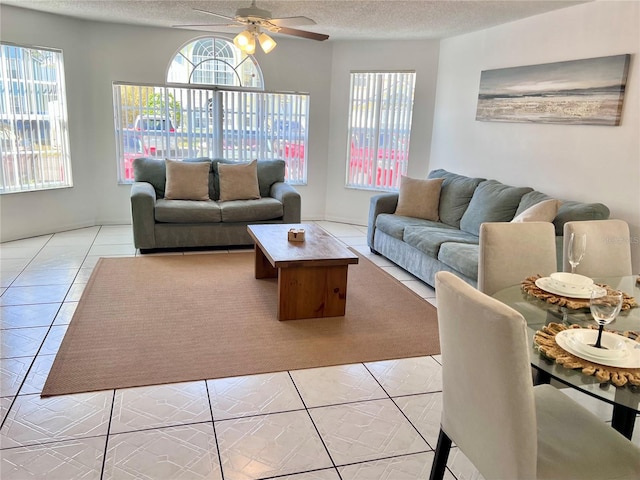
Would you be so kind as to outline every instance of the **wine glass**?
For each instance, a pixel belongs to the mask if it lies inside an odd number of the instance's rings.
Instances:
[[[601,346],[601,339],[604,325],[608,324],[614,320],[619,313],[621,309],[623,301],[623,293],[619,291],[613,291],[609,290],[605,292],[596,288],[592,290],[590,298],[590,311],[595,321],[599,326],[599,330],[596,342],[592,346],[596,348],[606,348]]]
[[[571,274],[575,273],[576,268],[583,258],[585,254],[586,248],[586,234],[571,233],[568,249],[568,259],[571,266]]]

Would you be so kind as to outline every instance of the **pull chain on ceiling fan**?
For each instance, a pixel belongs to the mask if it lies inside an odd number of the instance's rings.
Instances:
[[[259,43],[264,52],[268,53],[275,48],[276,43],[263,29],[272,33],[290,35],[320,41],[328,39],[328,35],[321,34],[292,28],[286,25],[315,25],[315,21],[307,17],[302,16],[275,18],[271,17],[271,12],[258,8],[255,0],[253,0],[250,7],[238,9],[234,17],[229,16],[194,8],[195,11],[222,18],[234,23],[212,24],[200,24],[174,25],[174,27],[232,27],[245,26],[244,30],[234,37],[234,44],[246,54],[255,54],[256,42]]]

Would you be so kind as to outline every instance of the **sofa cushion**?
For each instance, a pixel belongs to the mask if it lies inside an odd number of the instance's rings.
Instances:
[[[266,197],[270,196],[271,186],[275,183],[285,181],[285,160],[262,160],[257,162],[257,171],[260,195],[262,197]]]
[[[441,190],[439,205],[439,219],[441,222],[456,228],[460,228],[460,221],[467,208],[475,190],[480,183],[485,180],[482,178],[474,178],[452,173],[442,169],[438,169],[430,172],[427,178],[444,178]]]
[[[265,197],[270,195],[271,187],[274,183],[280,182],[284,182],[285,178],[285,160],[259,160],[257,163],[257,172],[260,196]],[[220,159],[214,159],[212,162],[212,168],[213,180],[212,187],[214,194],[210,197],[214,200],[218,200],[220,191],[219,180],[219,165],[236,165],[239,163],[228,160]]]
[[[547,200],[544,200],[528,208],[515,216],[511,222],[515,223],[528,222],[552,222],[555,218],[557,214],[560,201],[555,199],[551,199]]]
[[[236,164],[239,162],[234,162],[229,160],[219,159],[213,159],[212,162],[213,179],[213,183],[212,187],[214,192],[214,196],[210,198],[215,201],[219,200],[219,194],[220,190],[219,181],[219,167],[221,164],[226,165],[232,164]]]
[[[397,215],[412,217],[435,221],[439,220],[438,210],[441,187],[444,180],[441,178],[424,180],[411,178],[403,175],[401,177],[398,201],[395,213]]]
[[[564,234],[564,223],[571,221],[604,220],[609,218],[610,211],[608,207],[600,203],[585,203],[574,201],[563,201],[558,210],[558,214],[553,222],[556,230],[556,235],[560,236]]]
[[[154,214],[156,222],[169,223],[217,223],[221,222],[221,212],[219,204],[213,201],[200,201],[196,202],[187,200],[170,200],[162,198],[156,201]]]
[[[187,163],[191,163],[208,162],[210,167],[209,170],[209,183],[208,187],[209,197],[212,200],[217,200],[218,196],[216,191],[214,187],[215,183],[213,168],[213,163],[211,159],[207,157],[196,157],[194,158],[187,158],[181,161]]]
[[[522,196],[521,200],[516,211],[516,216],[520,214],[529,208],[543,201],[554,199],[548,195],[543,193],[536,190],[532,190],[534,191],[529,192]]]
[[[478,269],[479,245],[467,243],[447,242],[442,244],[439,251],[438,260],[467,277],[477,281]]]
[[[389,235],[399,240],[403,239],[405,228],[409,226],[437,226],[452,230],[458,230],[444,223],[421,219],[413,217],[408,217],[392,214],[379,214],[376,219],[376,228]]]
[[[166,177],[165,198],[168,200],[193,200],[198,201],[209,200],[209,178],[210,162],[185,163],[181,161],[176,161],[165,159]]]
[[[257,173],[257,161],[247,163],[231,165],[227,164],[219,164],[218,167],[220,191],[219,192],[221,202],[236,200],[250,200],[260,198],[259,187]]]
[[[463,231],[439,226],[407,226],[404,231],[403,239],[405,243],[434,258],[438,258],[439,249],[443,243],[454,241],[461,243],[477,244],[480,241],[478,237]]]
[[[555,228],[556,236],[563,236],[564,224],[569,221],[598,220],[609,218],[610,211],[608,207],[601,203],[585,203],[574,201],[561,201],[556,217],[553,221]],[[517,215],[521,213],[531,206],[543,201],[551,199],[551,197],[541,192],[534,190],[524,195],[521,200],[515,215]]]
[[[284,214],[283,204],[279,201],[271,197],[265,197],[257,200],[237,200],[220,203],[221,215],[222,221],[226,223],[233,222],[252,222],[280,219]]]
[[[533,190],[528,187],[515,187],[503,184],[495,180],[486,180],[478,185],[475,191],[467,209],[461,219],[460,224],[460,229],[478,236],[479,234],[480,225],[485,222],[508,222],[513,219],[522,197],[525,194]]]
[[[142,157],[133,159],[134,181],[139,182],[146,182],[152,185],[156,193],[156,198],[163,198],[165,194],[166,180],[166,171],[164,159],[155,159]]]

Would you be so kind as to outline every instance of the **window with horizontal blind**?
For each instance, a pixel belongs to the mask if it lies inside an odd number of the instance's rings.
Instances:
[[[392,191],[399,189],[400,177],[407,172],[415,81],[415,72],[352,72],[350,76],[350,111],[349,109],[346,183],[348,187]]]
[[[286,181],[292,184],[306,184],[306,155],[309,96],[305,94],[274,93],[194,86],[188,88],[147,85],[114,84],[113,88],[115,116],[116,146],[119,163],[119,182],[128,183],[133,181],[132,163],[134,158],[141,157],[167,158],[177,160],[198,157],[219,158],[240,162],[255,160],[283,159],[286,163]]]
[[[0,47],[0,152],[2,164],[0,170],[0,194],[68,187],[72,186],[63,59],[61,50],[28,47],[1,42]]]

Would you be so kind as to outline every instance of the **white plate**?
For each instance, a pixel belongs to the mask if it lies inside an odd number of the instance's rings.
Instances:
[[[604,288],[594,285],[580,289],[565,290],[557,284],[549,277],[542,277],[535,280],[535,285],[539,288],[547,292],[554,294],[572,298],[589,299],[591,295],[591,290],[597,290],[604,294],[607,292]]]
[[[586,288],[591,288],[594,283],[593,279],[582,275],[565,272],[555,272],[550,275],[552,285],[557,289],[561,289],[568,292],[582,291]]]
[[[603,332],[603,344],[611,346],[616,346],[616,350],[621,350],[625,352],[611,358],[606,358],[607,354],[594,355],[591,348],[588,349],[584,346],[595,342],[597,335],[597,330],[591,329],[567,329],[557,334],[555,338],[556,342],[560,347],[573,354],[579,357],[599,364],[616,367],[625,368],[640,368],[640,343],[628,338],[609,332]]]
[[[602,336],[601,343],[605,348],[597,348],[593,346],[597,339],[597,330],[589,329],[574,329],[568,339],[573,345],[577,349],[595,358],[608,359],[619,359],[628,356],[631,349],[627,347],[623,336],[604,331]]]

